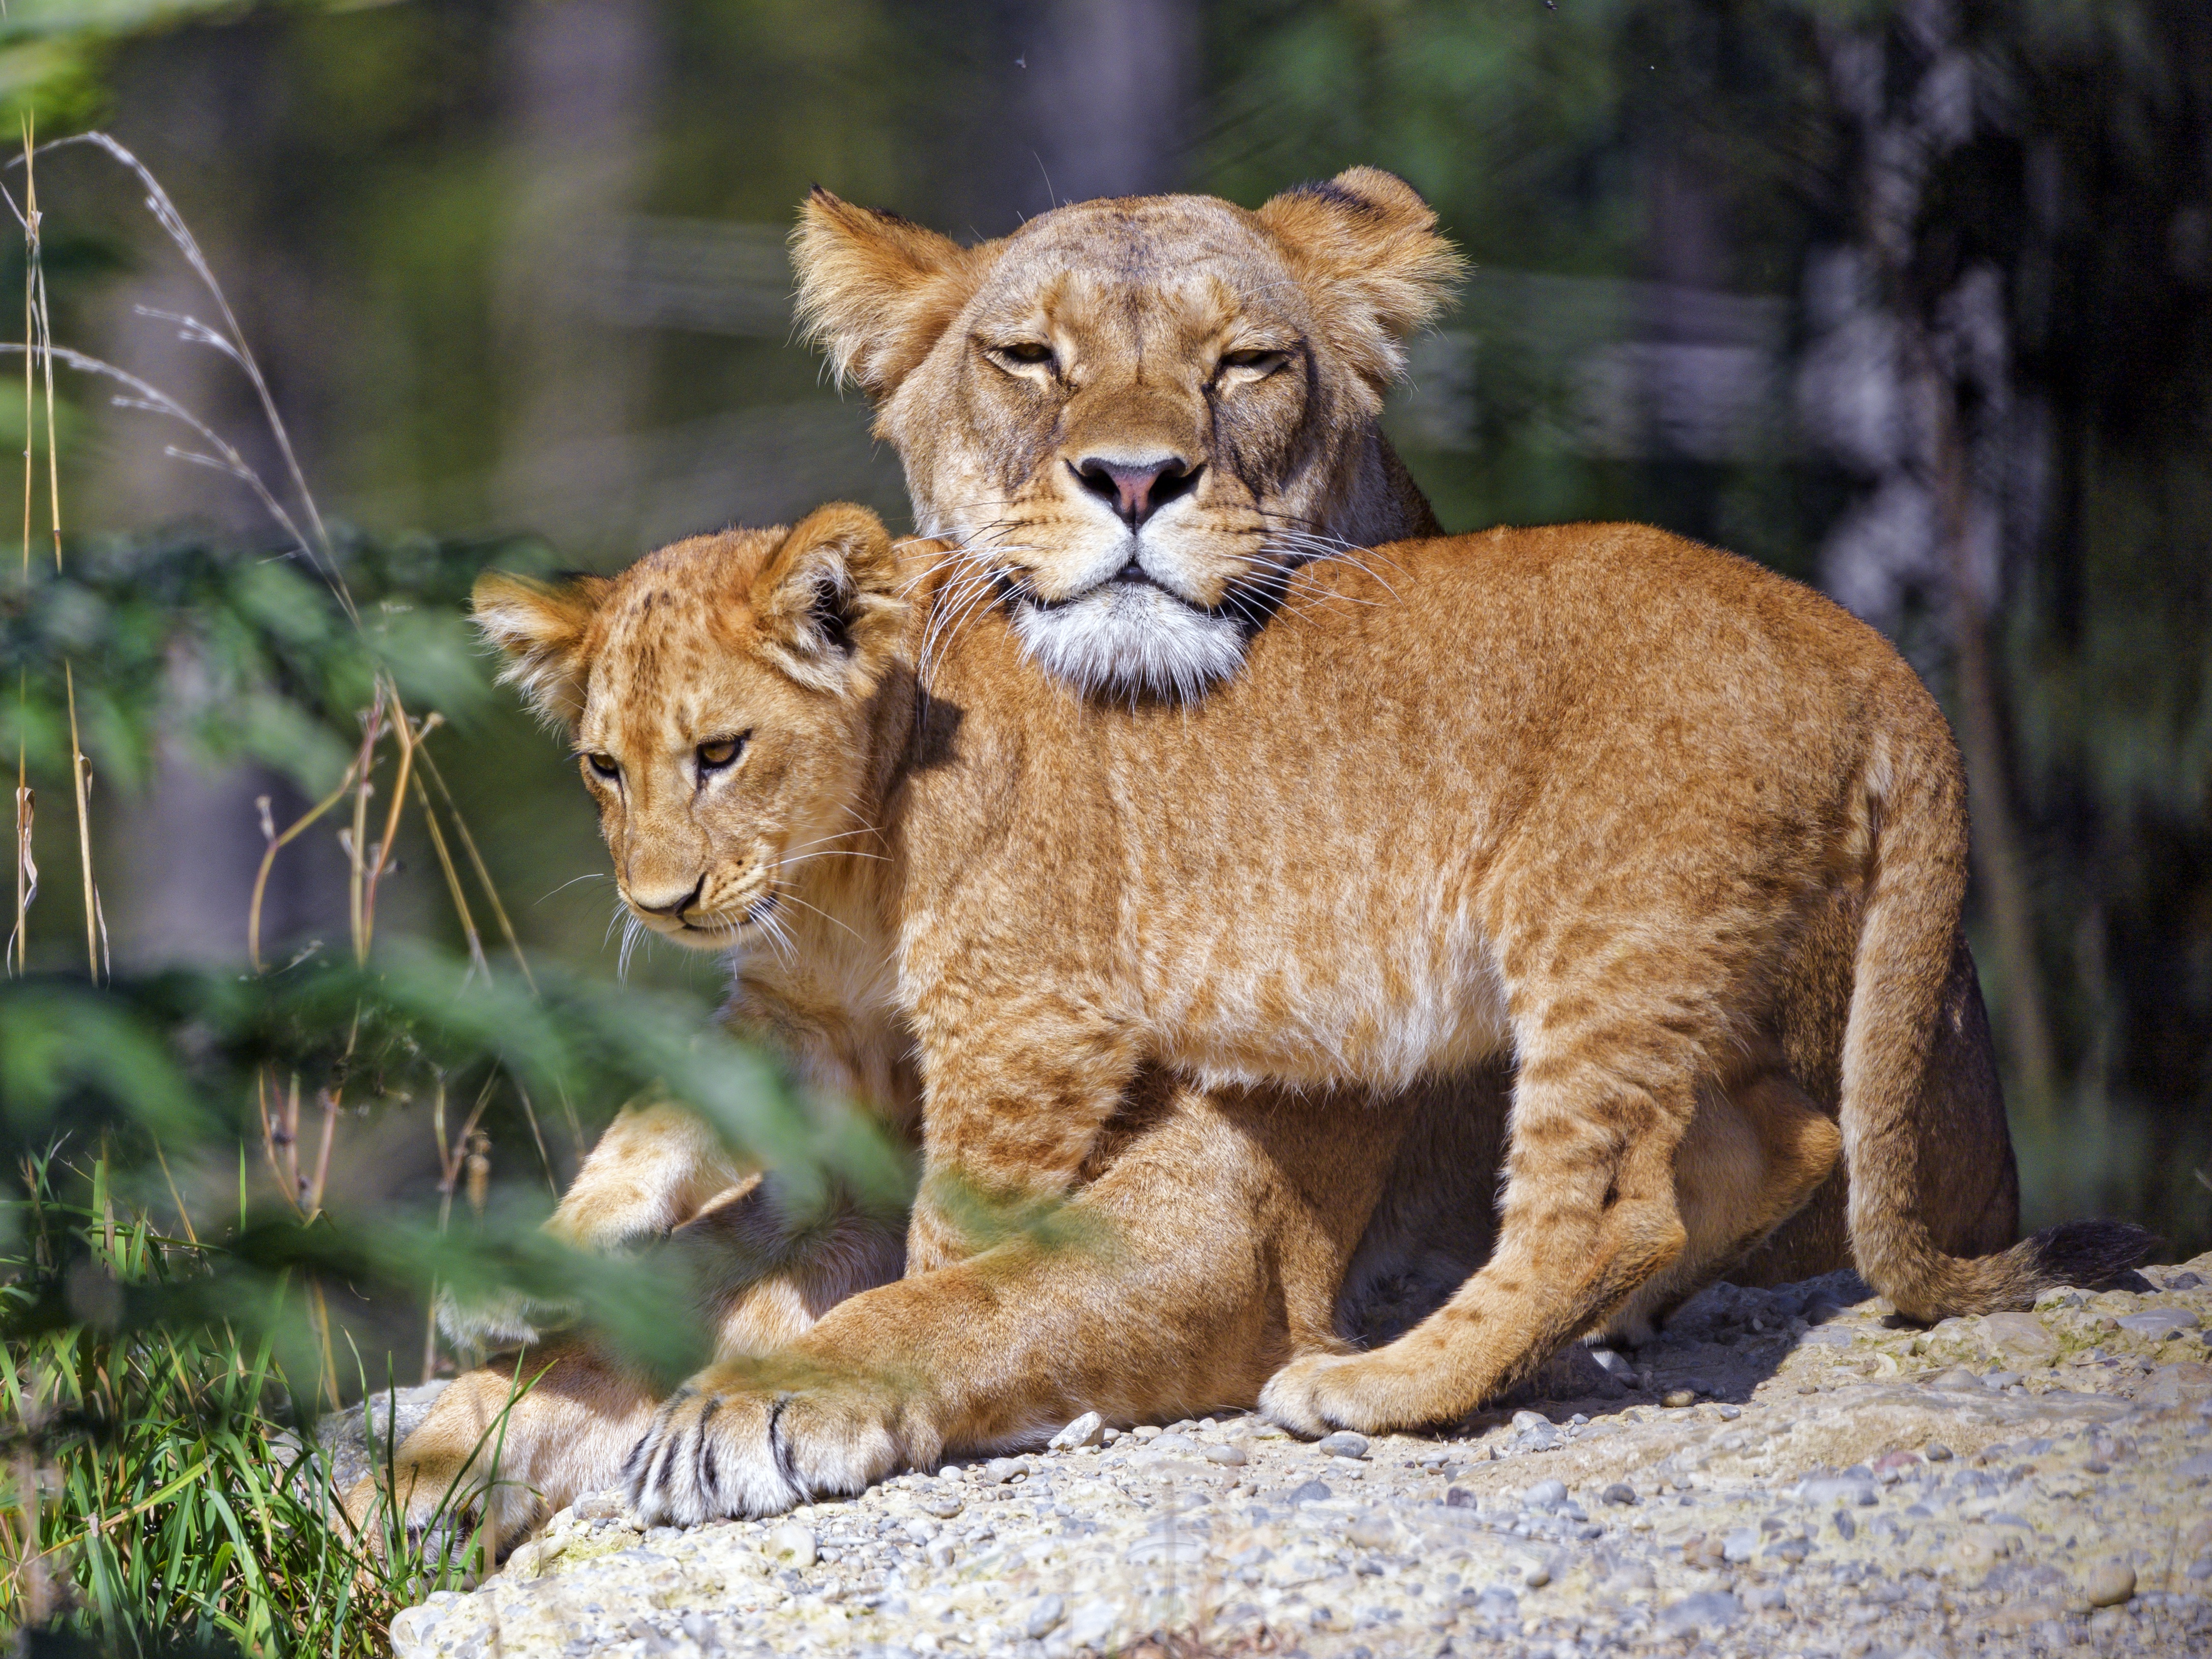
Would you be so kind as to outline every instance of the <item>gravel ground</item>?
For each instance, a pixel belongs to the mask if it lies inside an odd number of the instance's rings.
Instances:
[[[394,1626],[396,1659],[441,1656],[854,1655],[882,1659],[934,1653],[1041,1659],[1119,1650],[1167,1632],[1218,1651],[1353,1659],[1452,1654],[1565,1659],[1596,1653],[1955,1659],[1975,1654],[2212,1655],[2212,1256],[2147,1272],[2136,1291],[2052,1294],[2033,1312],[1911,1328],[1847,1273],[1769,1291],[1715,1285],[1680,1312],[1662,1340],[1625,1357],[1577,1350],[1553,1364],[1540,1400],[1486,1413],[1449,1435],[1300,1442],[1247,1415],[1097,1434],[1101,1443],[950,1468],[767,1521],[640,1533],[615,1492],[580,1500],[481,1589],[410,1609]]]

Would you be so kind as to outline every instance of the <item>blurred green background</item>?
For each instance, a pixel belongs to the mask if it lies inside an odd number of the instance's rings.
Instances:
[[[18,0],[0,26],[0,90],[50,136],[101,125],[161,178],[225,282],[327,514],[434,562],[454,541],[525,535],[502,558],[609,568],[671,535],[851,496],[904,516],[897,465],[791,335],[783,238],[811,182],[968,238],[1000,234],[1060,199],[1177,188],[1244,202],[1358,161],[1394,168],[1426,194],[1474,265],[1459,307],[1416,350],[1391,426],[1448,526],[1629,516],[1717,542],[1822,586],[1893,634],[1951,708],[1974,779],[1973,932],[2007,1071],[2031,1225],[2095,1210],[2153,1224],[2184,1255],[2212,1246],[2212,14],[2197,0],[504,0],[221,6]],[[297,783],[249,763],[212,769],[157,732],[143,779],[102,771],[100,858],[118,968],[240,961],[261,794],[297,803]],[[38,164],[57,337],[143,374],[273,466],[242,377],[158,316],[205,306],[119,170],[83,150]],[[460,701],[442,763],[530,949],[580,974],[612,975],[611,890],[586,800],[556,745],[500,696]],[[63,501],[75,534],[185,524],[276,547],[236,482],[164,455],[173,434],[79,381],[63,385]],[[342,856],[319,830],[280,863],[264,925],[272,939],[337,941],[345,928]],[[33,960],[81,961],[65,781],[46,780]],[[380,930],[460,944],[427,845],[405,845]],[[716,966],[663,951],[633,964],[632,982],[714,999]],[[493,1152],[495,1175],[542,1181],[510,1141]],[[393,1166],[420,1186],[437,1175],[427,1144]],[[467,569],[416,585],[450,605]]]

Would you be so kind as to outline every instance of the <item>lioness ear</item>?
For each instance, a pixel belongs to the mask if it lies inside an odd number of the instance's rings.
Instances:
[[[874,401],[888,397],[930,351],[972,294],[988,257],[893,214],[848,204],[817,185],[811,191],[791,241],[798,279],[797,313],[803,337],[824,350],[839,380],[856,382]]]
[[[1405,366],[1402,341],[1432,319],[1448,303],[1463,263],[1448,241],[1436,232],[1437,215],[1407,184],[1388,172],[1359,166],[1326,181],[1303,184],[1269,200],[1255,215],[1283,246],[1313,293],[1322,327],[1330,343],[1379,396]]]
[[[583,710],[585,672],[581,647],[587,626],[612,583],[605,577],[583,575],[550,585],[507,573],[487,572],[477,578],[471,592],[471,617],[481,634],[507,659],[498,679],[519,685],[530,705],[550,724],[572,728]]]
[[[829,691],[866,692],[900,650],[908,606],[901,592],[897,562],[887,531],[877,515],[865,507],[841,503],[819,507],[791,530],[754,582],[751,598],[763,648],[775,663],[800,683]]]

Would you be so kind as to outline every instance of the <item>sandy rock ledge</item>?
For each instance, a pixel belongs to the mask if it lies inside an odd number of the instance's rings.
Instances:
[[[1109,1653],[1163,1631],[1195,1634],[1222,1650],[1355,1659],[1454,1654],[1563,1659],[1601,1653],[1951,1659],[1978,1654],[2212,1656],[2212,1257],[2148,1271],[2137,1291],[2047,1296],[2035,1311],[1911,1328],[1847,1273],[1771,1291],[1716,1285],[1684,1310],[1661,1341],[1626,1356],[1576,1354],[1553,1368],[1553,1398],[1485,1414],[1451,1435],[1301,1443],[1249,1416],[1113,1432],[1079,1423],[1067,1447],[899,1478],[864,1495],[769,1520],[641,1533],[614,1492],[581,1500],[481,1588],[407,1611],[393,1627],[396,1659],[580,1659],[580,1656],[1011,1656],[1038,1659]]]

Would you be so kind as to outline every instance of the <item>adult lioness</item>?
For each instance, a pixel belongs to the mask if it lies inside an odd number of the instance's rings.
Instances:
[[[552,591],[489,578],[477,608],[539,706],[571,724],[629,903],[660,933],[738,952],[740,1009],[825,1042],[890,1015],[919,1038],[927,1099],[926,1179],[905,1280],[844,1301],[779,1355],[714,1366],[665,1406],[631,1460],[634,1496],[650,1519],[760,1512],[1026,1425],[1003,1350],[972,1353],[974,1322],[1013,1300],[1002,1246],[973,1254],[958,1203],[1054,1197],[1097,1164],[1148,1063],[1213,1082],[1393,1086],[1513,1047],[1519,1063],[1499,1249],[1441,1313],[1377,1352],[1297,1357],[1266,1385],[1267,1407],[1299,1426],[1396,1427],[1458,1417],[1625,1302],[1683,1253],[1684,1132],[1732,1115],[1760,1127],[1738,1241],[1770,1227],[1824,1176],[1838,1138],[1786,1071],[1780,1037],[1805,923],[1848,890],[1861,918],[1841,1073],[1851,1159],[1907,1139],[1949,987],[1963,878],[1963,783],[1941,714],[1880,636],[1804,589],[1656,532],[1616,526],[1432,540],[1390,550],[1425,601],[1402,604],[1355,561],[1309,566],[1325,625],[1264,631],[1244,672],[1192,708],[1102,707],[1037,676],[1009,618],[989,612],[945,647],[926,689],[913,672],[938,607],[963,602],[941,570],[904,571],[871,514],[830,507],[789,532],[733,532],[665,549],[615,581]],[[1866,1271],[1909,1312],[2016,1304],[2055,1280],[2132,1259],[2142,1238],[2130,1228],[2069,1227],[1982,1262],[1946,1259],[1895,1194],[1869,1184],[1859,1206]],[[878,857],[854,863],[791,855],[856,816],[878,831]],[[1114,1340],[1101,1331],[1068,1362],[1090,1376]]]

